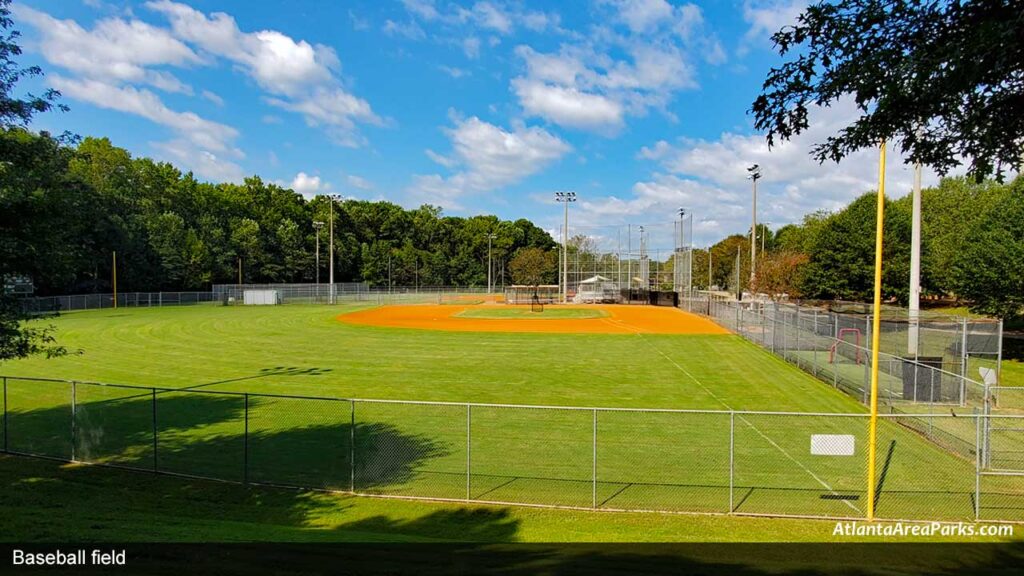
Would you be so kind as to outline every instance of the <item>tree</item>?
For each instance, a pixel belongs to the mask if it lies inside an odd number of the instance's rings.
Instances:
[[[953,261],[954,286],[958,295],[969,300],[971,311],[1006,319],[1020,318],[1024,313],[1024,209],[1024,177],[1018,177],[1012,186],[1005,187],[1001,198],[990,206],[987,212],[968,233]]]
[[[11,17],[10,6],[12,0],[0,0],[0,126],[8,127],[17,126],[28,126],[35,114],[48,111],[55,107],[61,110],[67,110],[66,106],[57,102],[60,96],[58,91],[51,89],[46,90],[40,97],[29,93],[23,98],[15,98],[13,94],[15,87],[21,80],[42,75],[42,70],[36,66],[21,68],[15,59],[23,53],[17,41],[21,33],[13,29],[14,23]]]
[[[514,284],[536,287],[543,284],[552,282],[557,268],[557,258],[554,252],[534,247],[526,247],[517,251],[509,265]]]
[[[828,0],[809,5],[794,24],[773,34],[773,41],[781,56],[796,55],[767,74],[762,93],[752,105],[756,129],[767,131],[769,144],[792,137],[808,128],[808,108],[813,105],[827,106],[850,94],[861,112],[857,119],[814,147],[813,154],[820,161],[842,159],[858,149],[877,146],[881,140],[895,140],[910,159],[945,173],[965,158],[970,161],[969,172],[979,179],[994,172],[999,179],[1007,167],[1020,170],[1024,112],[1024,43],[1020,0],[996,0],[943,2],[912,0]]]
[[[801,277],[804,267],[810,259],[807,255],[799,252],[784,250],[766,254],[758,258],[753,291],[766,294],[774,301],[786,296],[797,298],[801,297]]]
[[[871,298],[874,281],[874,249],[876,193],[869,193],[858,198],[843,210],[828,217],[822,224],[809,246],[809,261],[802,276],[801,288],[806,296],[812,298],[865,301]],[[908,296],[907,278],[909,273],[910,213],[904,206],[887,199],[886,206],[887,217],[885,222],[883,256],[885,263],[882,288],[884,295],[905,302]]]
[[[54,106],[60,94],[51,88],[38,97],[28,93],[23,99],[12,96],[16,86],[21,79],[42,75],[42,71],[37,67],[21,68],[14,59],[22,53],[17,41],[20,32],[13,30],[13,21],[10,16],[10,0],[0,0],[0,129],[6,132],[11,129],[28,125],[36,113],[48,111]],[[50,326],[40,328],[28,325],[33,319],[25,314],[19,302],[0,286],[0,361],[45,352],[50,356],[60,355],[66,352],[62,347],[56,346]],[[5,156],[3,185],[0,189],[0,212],[4,213],[14,204],[35,208],[40,204],[39,193],[25,186],[26,175],[14,170],[13,156]],[[11,249],[17,250],[17,241],[12,238],[15,234],[4,234],[0,239],[1,250],[11,257],[0,263],[1,282],[6,274],[23,274],[31,264],[25,255],[15,256]],[[64,161],[55,142],[48,137],[33,141],[29,136],[27,144],[41,144],[53,153],[49,158]],[[15,130],[15,144],[26,142],[24,131]],[[26,214],[15,211],[10,217],[24,218]],[[35,164],[33,156],[28,156],[30,163]],[[59,109],[67,109],[63,104],[57,104]]]

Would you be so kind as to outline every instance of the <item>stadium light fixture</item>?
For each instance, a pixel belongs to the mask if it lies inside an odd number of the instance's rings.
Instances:
[[[568,247],[568,207],[570,203],[578,201],[576,192],[555,192],[556,201],[564,204],[563,240],[562,245],[563,258],[562,259],[562,302],[567,304],[568,265],[567,267]]]

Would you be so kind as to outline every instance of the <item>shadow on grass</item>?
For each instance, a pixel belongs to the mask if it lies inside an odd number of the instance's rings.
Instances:
[[[73,418],[70,403],[32,409],[11,409],[8,414],[6,446],[9,452],[237,482],[247,481],[300,487],[351,490],[385,490],[419,481],[424,464],[448,454],[448,446],[424,435],[405,432],[396,423],[359,421],[353,430],[350,403],[341,401],[287,399],[196,391],[165,391],[140,395],[138,389],[79,385]]]

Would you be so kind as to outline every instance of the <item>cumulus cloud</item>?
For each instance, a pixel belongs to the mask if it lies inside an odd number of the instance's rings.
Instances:
[[[72,20],[59,20],[43,12],[15,3],[10,9],[20,22],[26,23],[37,29],[41,37],[38,47],[43,57],[50,63],[82,76],[114,83],[128,83],[145,84],[164,91],[191,94],[193,89],[168,72],[150,69],[155,66],[186,66],[202,64],[202,60],[192,49],[172,36],[169,31],[139,21],[110,18],[98,21],[92,30],[87,30]]]
[[[309,125],[324,127],[334,140],[344,145],[355,146],[365,141],[358,133],[357,124],[381,124],[382,120],[373,112],[369,103],[348,92],[339,78],[340,62],[334,50],[327,46],[294,39],[275,30],[243,32],[231,15],[219,12],[207,15],[186,5],[166,0],[147,1],[146,6],[168,18],[174,35],[210,54],[231,61],[270,95],[268,102],[283,109],[302,114]]]
[[[459,198],[468,193],[489,191],[516,183],[542,170],[571,151],[571,146],[542,128],[517,125],[508,130],[473,117],[466,119],[455,118],[454,127],[447,129],[446,133],[452,145],[452,153],[446,157],[428,150],[427,154],[434,160],[456,171],[448,177],[437,174],[416,176],[408,192],[417,199],[452,208],[459,208]]]
[[[857,117],[857,108],[850,101],[842,101],[833,107],[812,109],[809,130],[800,136],[769,149],[763,135],[727,132],[712,140],[682,139],[676,142],[659,141],[641,149],[637,156],[656,162],[658,167],[650,177],[634,184],[631,198],[608,197],[581,202],[580,221],[605,222],[609,219],[660,221],[670,219],[679,207],[688,207],[695,215],[695,237],[698,245],[716,241],[730,233],[746,233],[750,227],[751,183],[747,178],[747,166],[759,164],[764,176],[758,184],[758,221],[771,223],[773,228],[800,221],[804,215],[819,210],[838,210],[858,196],[877,188],[878,151],[873,149],[861,150],[839,163],[820,164],[809,155],[813,145]],[[908,193],[912,184],[913,170],[896,151],[889,150],[886,190],[894,197]],[[938,183],[938,176],[927,168],[924,172],[925,186]]]
[[[137,115],[177,132],[180,138],[209,151],[226,154],[239,159],[245,155],[232,145],[232,141],[238,136],[238,132],[232,127],[205,119],[192,112],[178,112],[167,107],[156,94],[148,90],[127,86],[118,86],[98,80],[68,78],[58,75],[50,75],[50,84],[68,97],[87,102],[99,107]]]
[[[771,36],[786,26],[795,24],[798,17],[808,5],[807,0],[746,0],[743,6],[743,19],[749,26],[741,41],[736,53],[742,56],[749,52],[750,48],[757,45],[769,46]]]
[[[375,187],[373,183],[365,178],[350,174],[346,176],[346,181],[349,186],[362,190],[371,190]]]
[[[175,139],[165,142],[150,142],[150,146],[157,151],[157,155],[170,162],[194,173],[203,178],[220,182],[241,182],[244,176],[242,168],[236,163],[219,155],[207,150],[197,149],[189,142],[183,139]]]
[[[300,171],[293,179],[289,186],[294,191],[308,198],[316,195],[329,187],[324,184],[319,176],[312,176]]]
[[[517,46],[516,53],[524,67],[523,73],[511,80],[511,87],[525,113],[564,126],[613,135],[623,128],[627,116],[643,116],[654,108],[674,120],[667,108],[676,92],[698,88],[694,55],[712,65],[725,62],[725,53],[715,35],[708,30],[700,8],[693,4],[674,6],[662,0],[605,0],[601,4],[611,10],[610,26],[599,28],[592,34],[575,42],[562,44],[555,52],[541,52],[527,45]]]

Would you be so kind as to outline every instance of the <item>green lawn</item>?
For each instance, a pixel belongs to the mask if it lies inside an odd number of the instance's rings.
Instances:
[[[73,427],[70,384],[7,379],[8,445],[12,451],[224,479],[355,491],[361,493],[621,509],[862,517],[865,511],[866,419],[828,413],[864,413],[859,403],[737,336],[565,335],[437,332],[352,326],[334,320],[341,308],[298,305],[260,308],[203,306],[186,308],[110,310],[67,314],[55,321],[61,343],[83,353],[52,360],[37,358],[3,365],[3,374],[88,380],[161,387],[162,391],[76,385]],[[880,517],[962,520],[974,519],[974,464],[888,419],[880,425],[878,512]],[[713,413],[564,410],[337,401],[330,398],[348,398],[634,408],[716,409]],[[982,518],[1024,518],[1020,481],[1012,479],[987,480]],[[854,456],[813,456],[808,452],[811,434],[851,434],[856,439]],[[824,413],[819,416],[744,414],[731,419],[728,409]],[[973,421],[963,418],[947,422],[971,439]],[[257,394],[293,394],[324,397],[320,400],[276,398]],[[734,438],[735,452],[729,457],[729,436]]]

